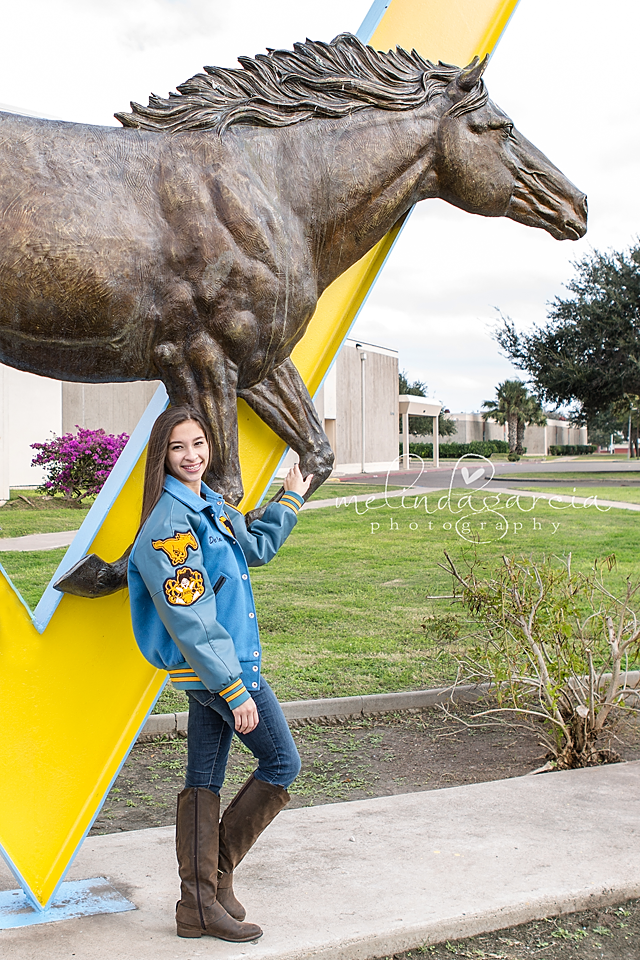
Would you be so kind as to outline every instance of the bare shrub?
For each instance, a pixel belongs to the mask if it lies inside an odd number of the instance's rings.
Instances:
[[[620,757],[612,750],[599,748],[598,741],[606,722],[618,711],[637,709],[640,689],[629,684],[626,672],[640,652],[640,624],[636,608],[640,583],[627,582],[625,594],[616,597],[605,585],[605,575],[616,564],[613,555],[595,564],[588,574],[572,570],[571,555],[565,562],[555,558],[540,561],[504,556],[498,569],[485,570],[476,559],[463,572],[445,551],[446,563],[440,565],[452,574],[455,594],[472,614],[475,627],[458,656],[461,678],[466,682],[489,682],[497,699],[497,708],[483,714],[508,711],[540,717],[548,723],[549,736],[545,739],[550,751],[549,761],[542,769],[566,769],[619,761]]]

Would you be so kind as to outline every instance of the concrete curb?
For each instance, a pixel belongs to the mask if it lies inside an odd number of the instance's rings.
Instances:
[[[293,701],[281,703],[285,717],[292,726],[314,721],[332,719],[338,722],[347,718],[429,708],[445,703],[476,702],[484,697],[490,690],[490,683],[473,685],[462,685],[422,690],[348,697]],[[147,720],[138,738],[139,741],[146,741],[159,736],[186,737],[188,712],[151,715]],[[635,691],[640,685],[640,670],[624,673],[626,687]],[[604,685],[612,675],[604,674],[600,680]]]
[[[282,703],[283,712],[290,723],[296,724],[301,722],[334,718],[339,719],[401,711],[429,708],[445,702],[473,702],[482,698],[489,689],[489,684],[452,686],[425,690],[336,698],[294,701]],[[150,715],[138,738],[141,742],[159,736],[186,736],[188,712]]]

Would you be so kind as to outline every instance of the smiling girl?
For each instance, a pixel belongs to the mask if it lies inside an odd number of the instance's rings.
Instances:
[[[243,515],[201,480],[209,467],[211,444],[206,423],[195,409],[185,406],[169,408],[155,423],[149,440],[140,527],[130,557],[128,574],[133,628],[141,653],[156,667],[167,671],[175,687],[186,690],[189,699],[187,775],[185,789],[177,796],[176,847],[182,894],[176,908],[177,933],[180,937],[212,936],[235,942],[254,940],[263,934],[259,926],[244,922],[245,911],[233,893],[233,872],[260,834],[289,800],[287,789],[300,770],[299,757],[279,703],[260,672],[261,649],[248,567],[264,564],[273,557],[295,525],[313,475],[303,478],[297,465],[287,475],[281,500],[269,504],[261,519],[246,527]],[[256,769],[219,819],[221,789],[234,732],[259,761]]]

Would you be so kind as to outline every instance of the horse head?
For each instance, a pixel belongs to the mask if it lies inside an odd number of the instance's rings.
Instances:
[[[497,217],[505,216],[525,225],[546,229],[555,239],[578,239],[586,233],[587,207],[585,194],[576,188],[546,156],[517,131],[509,117],[489,99],[481,77],[489,58],[479,62],[476,57],[447,87],[443,93],[445,108],[439,123],[436,157],[436,170],[440,198],[471,213]]]

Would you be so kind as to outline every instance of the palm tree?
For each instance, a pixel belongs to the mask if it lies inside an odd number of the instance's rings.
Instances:
[[[496,399],[484,401],[482,405],[485,410],[482,415],[484,420],[493,419],[499,424],[508,424],[508,440],[510,453],[516,453],[518,442],[518,421],[524,414],[529,393],[525,385],[519,380],[507,380],[496,387]]]

